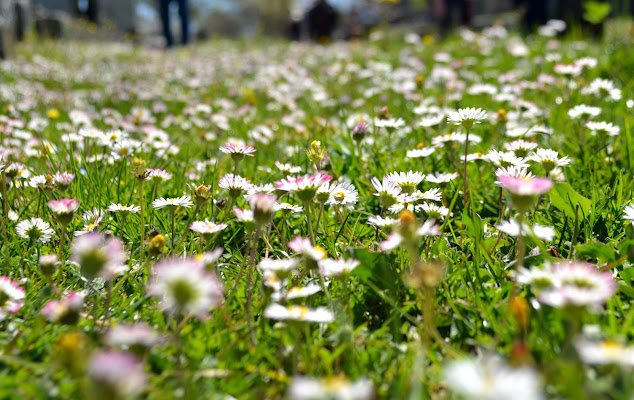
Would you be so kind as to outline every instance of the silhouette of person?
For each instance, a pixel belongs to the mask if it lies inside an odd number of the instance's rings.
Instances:
[[[174,38],[171,31],[170,24],[170,13],[169,11],[170,5],[173,1],[177,2],[181,25],[181,40],[183,45],[189,44],[189,25],[188,0],[159,0],[159,10],[163,29],[163,33],[167,43],[167,47],[172,47],[174,44]]]
[[[310,38],[314,40],[321,40],[325,38],[329,39],[336,27],[338,19],[338,12],[325,0],[317,0],[306,15],[306,22]]]

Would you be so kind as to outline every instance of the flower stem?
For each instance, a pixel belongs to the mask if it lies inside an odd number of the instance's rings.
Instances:
[[[3,238],[5,246],[5,259],[4,261],[5,273],[9,274],[9,259],[10,253],[8,237],[7,233],[8,219],[8,209],[7,196],[6,175],[3,170],[1,177],[2,185],[2,199],[3,217],[2,230]]]
[[[311,202],[307,201],[305,202],[304,203],[304,207],[306,214],[307,224],[309,233],[310,241],[311,239],[311,244],[314,245],[315,243],[315,237],[312,225],[311,218],[311,207],[312,209]]]
[[[470,130],[466,129],[465,147],[464,158],[464,168],[463,177],[464,181],[463,204],[463,210],[466,210],[468,201],[468,192],[467,188],[468,184],[467,171],[467,162],[469,138],[469,134]]]
[[[138,182],[138,191],[140,211],[140,253],[139,264],[141,265],[143,264],[144,252],[145,232],[144,217],[143,187],[144,179],[139,177]]]
[[[250,335],[251,341],[255,346],[255,332],[253,326],[252,304],[253,286],[252,282],[255,263],[256,251],[261,228],[258,227],[255,233],[253,243],[251,247],[251,253],[248,272],[247,283],[247,296],[246,307],[247,319]]]
[[[156,200],[157,195],[158,183],[159,182],[155,182],[153,193],[152,201],[153,203],[155,199]],[[151,221],[150,226],[152,227],[154,226],[155,216],[155,212],[154,208],[152,208],[151,217]]]

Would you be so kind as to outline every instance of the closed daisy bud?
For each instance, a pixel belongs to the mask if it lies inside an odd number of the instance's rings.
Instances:
[[[147,165],[146,161],[143,160],[138,158],[134,158],[132,162],[132,174],[138,179],[142,179],[142,180],[146,179],[149,173],[147,169]]]
[[[353,128],[352,132],[352,136],[353,140],[358,141],[360,141],[364,139],[368,131],[368,124],[364,122],[360,122]]]
[[[251,208],[253,209],[254,218],[257,225],[262,226],[268,225],[271,220],[275,207],[276,197],[277,196],[263,193],[257,193],[252,195],[250,199]]]
[[[38,266],[40,271],[44,276],[49,277],[53,276],[57,269],[58,265],[58,258],[56,254],[51,254],[47,255],[44,255],[40,257]]]
[[[48,206],[56,220],[64,227],[71,222],[75,213],[79,207],[79,201],[75,199],[61,199],[59,200],[52,200],[48,202]]]

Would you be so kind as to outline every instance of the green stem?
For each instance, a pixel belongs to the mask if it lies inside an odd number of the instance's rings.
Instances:
[[[139,264],[141,265],[143,264],[144,252],[145,232],[144,215],[143,189],[144,178],[138,178],[138,191],[140,211],[140,253]]]
[[[312,206],[310,202],[306,201],[305,203],[304,201],[304,207],[306,214],[307,223],[309,234],[310,239],[312,245],[315,245],[315,237],[312,225],[311,218],[311,210]]]

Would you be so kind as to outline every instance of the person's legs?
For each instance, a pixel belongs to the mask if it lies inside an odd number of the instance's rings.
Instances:
[[[185,46],[189,41],[189,21],[188,4],[188,0],[178,0],[179,15],[181,20],[182,38],[182,42]]]
[[[171,0],[159,0],[159,8],[160,16],[163,28],[163,33],[165,37],[167,42],[167,46],[169,47],[173,46],[174,40],[170,29],[169,12],[169,7]]]

